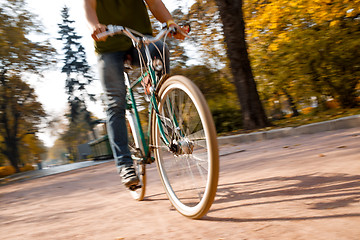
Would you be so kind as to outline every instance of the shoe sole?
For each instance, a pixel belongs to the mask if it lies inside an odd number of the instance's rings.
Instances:
[[[139,184],[139,182],[140,182],[138,178],[134,179],[132,179],[125,183],[124,182],[125,187],[130,188],[131,186],[135,186]]]

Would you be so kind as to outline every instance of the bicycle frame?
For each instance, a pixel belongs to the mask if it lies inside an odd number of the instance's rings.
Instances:
[[[125,79],[125,84],[127,87],[127,97],[131,104],[127,106],[130,111],[132,108],[134,116],[128,111],[127,115],[130,124],[136,124],[136,126],[131,126],[134,132],[133,135],[141,138],[134,141],[141,141],[136,143],[140,148],[143,157],[150,157],[150,152],[149,145],[150,147],[151,129],[151,125],[153,117],[153,114],[157,114],[159,112],[155,94],[153,94],[157,91],[154,91],[150,94],[149,115],[148,133],[146,138],[143,130],[141,126],[140,118],[138,110],[136,105],[136,101],[134,95],[134,88],[138,86],[142,82],[145,77],[149,76],[154,87],[156,89],[158,88],[159,82],[152,64],[152,59],[148,47],[149,43],[144,44],[146,58],[147,62],[147,71],[140,76],[136,81],[130,82],[128,74],[124,71]],[[159,115],[156,115],[156,121],[159,128],[161,137],[168,147],[170,144],[169,140],[166,138],[161,121]],[[138,42],[134,41],[132,36],[134,47],[137,47]]]

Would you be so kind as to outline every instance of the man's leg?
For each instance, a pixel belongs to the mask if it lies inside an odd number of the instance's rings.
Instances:
[[[99,73],[102,86],[106,97],[107,111],[107,127],[110,143],[118,170],[119,173],[122,178],[124,184],[128,187],[137,184],[139,180],[136,175],[133,166],[133,161],[128,146],[128,140],[125,115],[126,105],[126,87],[124,81],[123,64],[125,53],[123,52],[116,52],[114,53],[108,53],[100,54],[98,58]]]

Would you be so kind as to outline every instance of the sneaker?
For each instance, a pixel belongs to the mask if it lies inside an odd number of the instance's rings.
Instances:
[[[133,165],[126,165],[122,167],[121,168],[120,172],[120,176],[122,179],[122,183],[126,186],[124,187],[130,188],[130,187],[138,184],[139,183],[139,179],[137,175],[136,174],[135,167],[134,169]]]

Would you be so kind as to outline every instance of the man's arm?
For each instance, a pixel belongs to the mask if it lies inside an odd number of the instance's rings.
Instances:
[[[161,0],[145,0],[150,10],[153,14],[156,19],[162,23],[167,23],[173,21],[173,19],[170,13],[166,7]]]
[[[189,31],[189,27],[182,28],[177,25],[173,19],[170,13],[166,7],[163,3],[162,0],[145,0],[151,12],[152,12],[156,19],[162,23],[166,23],[168,27],[174,27],[179,30],[173,35],[172,36],[178,39],[184,39]]]
[[[106,31],[106,26],[100,23],[99,22],[96,12],[96,0],[84,0],[84,6],[86,18],[92,31],[92,37],[97,41],[105,41],[106,39],[106,37],[99,39],[95,36],[98,34]]]

